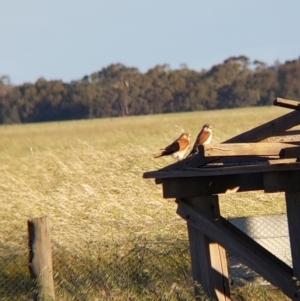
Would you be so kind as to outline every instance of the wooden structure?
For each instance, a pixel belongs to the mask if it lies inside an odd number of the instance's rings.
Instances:
[[[144,173],[144,178],[155,178],[156,184],[162,184],[164,198],[175,198],[178,205],[177,213],[186,220],[189,240],[194,281],[201,284],[208,296],[217,300],[230,300],[230,293],[228,268],[225,250],[236,257],[242,262],[275,286],[279,288],[292,300],[300,300],[300,238],[300,161],[300,131],[286,131],[300,124],[300,103],[277,98],[273,104],[294,109],[293,111],[232,138],[220,144],[200,146],[199,153],[159,170]],[[293,268],[287,265],[221,216],[218,201],[218,194],[233,192],[254,191],[262,190],[267,193],[276,192],[285,192],[286,204]],[[197,297],[199,286],[195,285],[195,293]]]
[[[38,301],[54,300],[55,296],[53,276],[52,265],[52,251],[51,246],[50,227],[50,223],[49,218],[45,216],[46,217],[36,218],[28,221],[28,233],[29,263],[28,265],[31,277],[33,279],[34,287],[33,296],[33,300]]]

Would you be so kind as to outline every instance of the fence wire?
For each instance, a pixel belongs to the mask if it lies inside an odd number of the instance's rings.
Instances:
[[[288,230],[287,218],[286,214],[278,214],[272,215],[250,217],[241,217],[228,220],[234,225],[253,239],[292,268],[292,263]],[[263,285],[268,285],[270,284],[246,266],[241,263],[236,257],[229,255],[230,269],[230,273],[233,284],[238,284],[247,280],[254,280]]]
[[[193,285],[188,242],[185,235],[181,231],[175,239],[175,233],[165,236],[161,235],[151,236],[147,235],[151,229],[143,230],[139,229],[139,235],[128,234],[127,236],[119,235],[115,228],[118,223],[114,222],[114,227],[104,224],[101,232],[86,231],[86,236],[78,238],[68,235],[69,225],[54,225],[51,230],[52,242],[53,270],[55,289],[57,300],[140,300],[144,296],[153,296],[153,300],[164,297],[164,300],[193,300]],[[29,276],[27,239],[24,235],[28,229],[24,228],[24,232],[19,234],[14,244],[9,243],[1,240],[0,249],[0,300],[30,300],[33,287]],[[291,266],[291,259],[286,215],[269,216],[231,219],[232,223],[282,260]],[[260,283],[264,284],[264,280],[229,254],[229,266],[231,283],[235,285],[246,281],[258,279]],[[77,227],[82,229],[82,225],[74,224],[75,232]],[[115,232],[110,234],[109,230]],[[0,234],[5,230],[0,230]]]

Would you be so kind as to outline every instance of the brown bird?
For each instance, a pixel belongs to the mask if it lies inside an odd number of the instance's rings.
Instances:
[[[200,132],[197,137],[193,147],[191,151],[188,156],[188,157],[194,154],[194,153],[198,153],[198,146],[201,145],[205,145],[210,143],[212,139],[212,126],[208,124],[205,124]]]
[[[163,149],[160,150],[162,151],[157,154],[153,157],[156,158],[163,156],[170,155],[175,159],[182,160],[187,149],[189,145],[190,141],[190,134],[185,132],[186,133],[181,134],[179,138],[175,140],[175,141]]]

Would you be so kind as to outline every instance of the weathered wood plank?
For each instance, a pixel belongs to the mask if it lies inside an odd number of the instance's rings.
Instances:
[[[285,193],[287,213],[287,217],[289,230],[290,242],[292,258],[293,266],[294,276],[300,279],[300,217],[300,184],[297,192],[287,192]]]
[[[257,173],[273,172],[292,171],[296,171],[300,170],[300,162],[288,164],[275,164],[269,165],[266,160],[265,164],[244,165],[240,166],[217,167],[195,168],[188,168],[184,170],[163,171],[161,170],[148,172],[144,173],[144,178],[168,178],[191,177],[215,176],[218,175],[225,175]]]
[[[289,158],[285,159],[270,159],[268,160],[268,164],[286,164],[295,163],[297,162],[297,158]]]
[[[256,127],[240,134],[225,141],[225,143],[239,143],[258,142],[269,137],[274,136],[278,134],[295,126],[300,124],[300,111],[294,111],[289,113],[288,113],[270,121]]]
[[[202,215],[189,205],[179,200],[178,205],[177,213],[189,223],[213,241],[217,242],[232,254],[275,286],[280,288],[291,300],[300,300],[299,287],[297,287],[297,281],[293,278],[292,271],[285,263],[278,264],[272,260],[272,255],[268,256],[264,255],[268,252],[266,249],[264,254],[261,253],[255,242],[249,243],[249,241],[244,240],[243,237],[234,233],[217,221],[210,220]],[[282,265],[286,267],[282,269]]]
[[[199,155],[206,157],[215,157],[238,156],[279,156],[282,158],[289,158],[300,157],[300,148],[298,145],[286,143],[229,143],[227,144],[215,144],[203,145],[199,146]]]
[[[193,277],[195,282],[201,284],[209,297],[221,301],[229,301],[230,297],[227,259],[225,249],[218,244],[212,241],[204,235],[197,229],[187,223],[188,232],[190,249],[192,264]],[[218,196],[211,196],[209,197],[205,197],[189,199],[189,202],[193,203],[198,210],[209,219],[219,218],[220,214],[218,200]],[[195,291],[196,297],[200,295],[199,287],[195,286]],[[201,301],[201,296],[197,298]]]
[[[280,192],[284,191],[289,192],[294,192],[299,191],[300,187],[300,171],[292,170],[288,171],[274,172],[264,173],[264,176],[263,174],[264,190],[266,192]]]
[[[263,178],[262,174],[242,174],[244,175],[210,176],[205,177],[185,178],[168,178],[162,179],[163,187],[163,197],[166,198],[206,196],[217,194],[238,192],[260,190],[264,190],[263,182]]]
[[[300,110],[300,102],[293,100],[286,99],[280,98],[276,98],[273,103],[274,105],[278,106],[292,109],[296,110]]]
[[[249,130],[231,138],[222,143],[239,143],[258,142],[267,138],[275,135],[293,127],[300,124],[300,111],[294,111],[289,113]],[[196,154],[191,157],[185,159],[181,161],[167,166],[161,169],[161,171],[176,170],[184,169],[187,167],[200,167],[212,161],[212,159],[208,158],[204,158]]]

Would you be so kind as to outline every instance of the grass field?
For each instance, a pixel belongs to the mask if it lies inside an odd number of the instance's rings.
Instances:
[[[212,123],[214,133],[213,142],[220,142],[269,120],[287,113],[287,109],[273,107],[240,109],[119,118],[4,126],[0,126],[0,214],[1,226],[0,233],[1,243],[0,248],[2,253],[18,247],[26,238],[26,223],[28,219],[45,215],[49,216],[53,227],[53,239],[68,248],[89,241],[111,241],[115,242],[132,241],[137,237],[145,237],[149,240],[173,241],[177,239],[186,239],[185,223],[175,214],[176,206],[173,200],[162,199],[161,185],[155,185],[153,180],[142,179],[143,172],[157,169],[174,162],[171,157],[153,159],[152,155],[160,148],[173,141],[180,133],[180,127],[192,133],[192,142],[204,123]],[[226,217],[255,215],[286,212],[282,194],[244,193],[220,196],[221,214]],[[111,300],[129,300],[123,293],[119,292]],[[152,296],[149,292],[149,300],[173,300],[171,297],[158,299],[157,292]],[[192,296],[188,288],[185,295]],[[94,296],[89,300],[102,300]],[[174,300],[189,300],[190,296],[181,299]],[[106,295],[103,300],[110,300]]]

